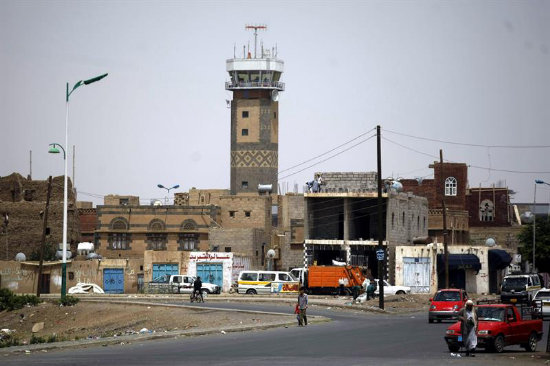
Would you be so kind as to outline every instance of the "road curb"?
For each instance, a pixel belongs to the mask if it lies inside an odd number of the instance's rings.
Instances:
[[[199,336],[212,334],[241,332],[255,330],[263,330],[284,327],[295,326],[296,322],[294,315],[285,313],[267,312],[248,310],[207,308],[175,304],[160,304],[156,303],[107,300],[108,302],[115,303],[149,306],[176,307],[192,308],[202,310],[228,311],[259,314],[284,315],[292,318],[287,321],[273,322],[257,325],[237,325],[226,327],[218,327],[202,329],[167,331],[160,333],[149,333],[128,335],[95,339],[86,339],[75,341],[68,341],[9,347],[1,349],[0,353],[4,355],[17,353],[40,352],[51,350],[55,350],[100,345],[104,346],[113,345],[123,345],[142,341],[173,338]],[[309,324],[330,322],[332,319],[321,316],[308,316]],[[82,299],[82,301],[97,302],[103,302],[106,300],[92,299]]]

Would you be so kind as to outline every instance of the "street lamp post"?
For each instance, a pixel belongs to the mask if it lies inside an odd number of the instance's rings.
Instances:
[[[536,271],[535,270],[535,262],[536,240],[536,195],[537,185],[540,184],[544,184],[550,186],[550,183],[548,183],[542,180],[538,179],[535,180],[534,193],[534,199],[532,211],[533,215],[533,246],[532,250],[533,252],[532,257],[533,261],[532,272]]]
[[[179,188],[179,185],[175,185],[169,188],[166,187],[161,184],[157,184],[157,187],[162,189],[166,189],[167,191],[168,196],[170,191],[170,190]],[[167,205],[168,201],[168,197],[165,197],[165,205]]]
[[[60,144],[51,144],[50,153],[59,153],[59,151],[56,146],[62,147],[64,154],[64,194],[63,217],[63,244],[62,267],[62,279],[61,298],[63,299],[66,295],[66,274],[67,240],[67,220],[68,198],[68,183],[66,151]],[[69,105],[69,97],[78,87],[96,82],[106,77],[108,74],[106,73],[99,76],[85,80],[79,80],[69,92],[69,82],[66,83],[66,109],[65,132],[65,147],[68,147],[68,127]]]

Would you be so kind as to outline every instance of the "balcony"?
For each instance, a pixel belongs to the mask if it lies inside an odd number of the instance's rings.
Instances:
[[[284,83],[275,81],[269,81],[247,82],[238,82],[236,83],[231,81],[225,83],[225,89],[228,90],[254,89],[271,89],[280,91],[284,91],[285,85]]]

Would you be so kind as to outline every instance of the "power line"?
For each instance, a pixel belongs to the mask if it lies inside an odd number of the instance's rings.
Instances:
[[[503,169],[499,169],[488,167],[484,167],[475,165],[467,164],[468,167],[472,168],[481,169],[489,171],[503,172],[519,174],[550,174],[550,171],[523,171]],[[411,151],[434,158],[438,158],[436,156],[409,147],[388,139],[384,137],[382,137],[384,140],[394,144]],[[448,160],[444,161],[451,163],[455,163],[455,162]]]
[[[371,136],[347,148],[337,153],[332,155],[327,158],[317,162],[293,173],[291,173],[282,177],[278,178],[278,181],[289,177],[297,174],[301,172],[319,164],[327,161],[343,153],[348,151],[357,146],[367,141],[376,136],[377,135],[371,135]]]
[[[449,144],[456,145],[472,147],[497,148],[525,149],[533,148],[534,149],[546,148],[550,148],[550,145],[492,145],[476,144],[456,142],[452,141],[429,138],[411,135],[390,130],[384,129],[385,132],[393,133],[394,134],[412,138],[434,142],[437,142]]]
[[[332,149],[325,152],[314,157],[304,161],[289,168],[279,171],[278,174],[288,171],[305,164],[318,158],[334,151],[358,139],[369,133],[375,129],[376,128],[372,128],[372,129],[359,135],[352,139],[347,141],[344,143],[333,148]]]

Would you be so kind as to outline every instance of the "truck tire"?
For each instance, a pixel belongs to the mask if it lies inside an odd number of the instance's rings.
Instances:
[[[396,295],[405,295],[406,294],[405,291],[401,290],[400,290],[396,292]]]
[[[504,338],[502,334],[499,334],[494,340],[493,342],[492,349],[494,352],[501,353],[503,352],[505,344],[505,342]]]
[[[255,295],[257,294],[256,290],[252,289],[248,289],[246,292],[246,294],[251,295]]]
[[[528,343],[524,345],[525,350],[529,352],[536,352],[536,351],[538,340],[537,334],[534,332],[533,332],[529,335],[528,342]]]
[[[460,346],[457,344],[448,344],[448,348],[450,352],[458,352],[460,350]]]

